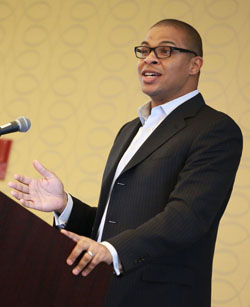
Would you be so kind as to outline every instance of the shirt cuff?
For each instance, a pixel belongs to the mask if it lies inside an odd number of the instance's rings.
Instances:
[[[113,267],[116,275],[119,276],[121,274],[122,270],[122,266],[119,259],[118,254],[116,250],[109,242],[105,241],[104,241],[99,244],[101,244],[105,246],[110,252],[112,256],[113,260]]]
[[[63,212],[59,215],[54,211],[54,213],[55,225],[62,228],[65,228],[70,216],[72,210],[73,204],[73,200],[70,194],[67,193],[68,199],[67,205],[66,206]]]

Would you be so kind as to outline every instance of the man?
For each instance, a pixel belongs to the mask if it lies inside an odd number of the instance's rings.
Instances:
[[[61,231],[77,243],[66,262],[73,266],[73,273],[85,276],[99,263],[103,261],[114,266],[115,272],[106,301],[105,306],[126,306],[209,307],[211,302],[211,279],[213,255],[218,225],[230,196],[242,149],[242,136],[239,128],[228,116],[207,106],[197,89],[200,71],[203,62],[201,38],[196,30],[188,24],[176,20],[166,19],[155,24],[149,31],[144,41],[134,50],[138,59],[138,72],[143,92],[151,98],[150,102],[139,109],[139,117],[123,126],[117,135],[110,153],[104,173],[98,209],[89,206],[66,194],[60,180],[37,161],[33,165],[44,178],[38,180],[19,175],[14,176],[17,182],[8,184],[13,188],[12,194],[25,206],[45,211],[56,211],[56,224],[65,224],[67,230]],[[78,263],[76,259],[84,251],[86,252]]]

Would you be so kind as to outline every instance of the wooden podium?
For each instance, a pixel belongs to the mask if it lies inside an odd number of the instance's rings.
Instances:
[[[100,264],[88,277],[76,276],[72,275],[72,268],[66,264],[66,259],[74,247],[75,243],[63,235],[56,229],[52,227],[24,208],[0,192],[0,302],[0,306],[5,307],[13,306],[19,307],[89,307],[102,306],[112,275],[112,268],[105,264]]]

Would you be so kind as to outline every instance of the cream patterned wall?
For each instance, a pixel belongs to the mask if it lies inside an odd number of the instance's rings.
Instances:
[[[162,18],[178,18],[190,23],[200,31],[204,41],[204,64],[199,87],[209,105],[227,113],[235,119],[242,129],[244,136],[244,152],[233,195],[221,223],[216,249],[213,279],[213,307],[250,307],[250,204],[249,189],[250,149],[250,75],[249,71],[250,39],[250,0],[91,0],[0,0],[0,88],[1,124],[7,123],[21,115],[31,118],[32,128],[27,134],[18,133],[4,137],[14,139],[6,180],[0,182],[0,190],[9,195],[7,183],[15,173],[36,175],[32,167],[32,160],[38,159],[49,168],[56,172],[65,184],[65,188],[76,196],[96,206],[105,161],[116,132],[123,123],[135,117],[138,106],[148,100],[140,91],[136,70],[136,60],[133,54],[133,47],[142,41],[149,26]],[[51,214],[38,214],[50,224],[52,220]]]

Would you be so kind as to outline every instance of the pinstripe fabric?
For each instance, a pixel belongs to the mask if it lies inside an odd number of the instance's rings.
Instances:
[[[124,169],[113,187],[102,238],[111,243],[116,249],[123,265],[124,273],[121,277],[114,277],[105,306],[131,306],[210,307],[212,263],[218,225],[231,193],[242,150],[242,136],[239,128],[229,117],[206,106],[200,94],[179,107],[164,120],[144,143]],[[97,230],[107,199],[114,172],[121,157],[139,128],[139,120],[137,119],[122,127],[111,150],[104,173],[99,205],[91,237],[96,237]],[[86,211],[87,207],[75,201],[73,211],[78,212]],[[108,223],[109,219],[117,223]]]

